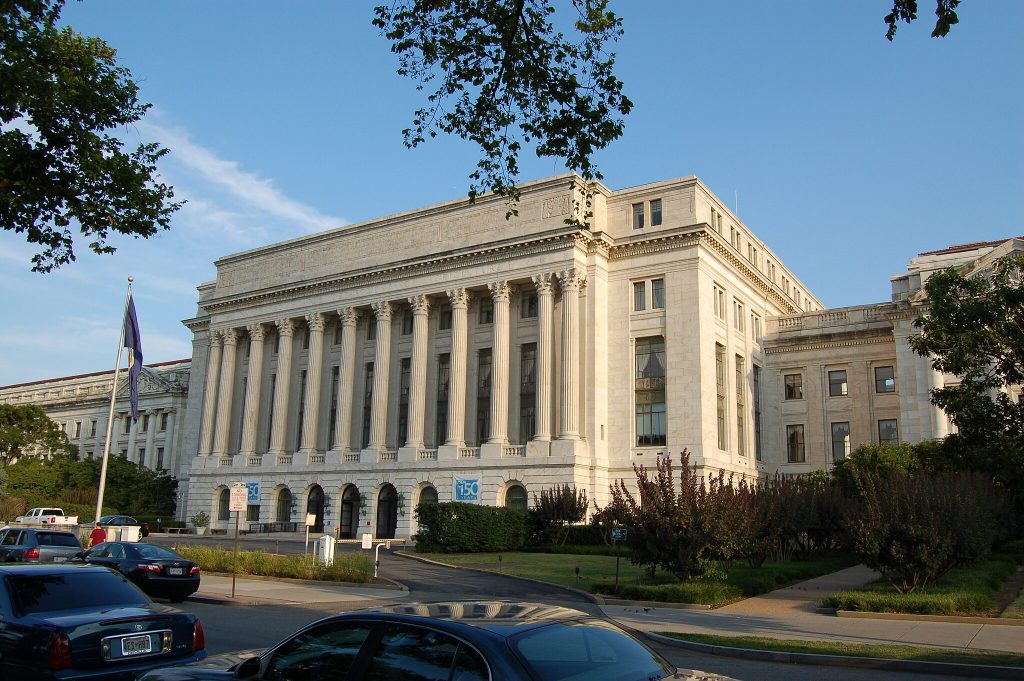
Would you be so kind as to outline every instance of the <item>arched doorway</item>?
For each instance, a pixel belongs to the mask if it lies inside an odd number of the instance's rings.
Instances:
[[[376,519],[376,537],[382,539],[394,538],[397,526],[398,494],[394,486],[390,484],[386,484],[379,490]]]
[[[358,530],[360,503],[360,496],[358,488],[354,485],[347,485],[342,493],[341,510],[340,538],[345,539],[352,539],[356,538]]]
[[[292,494],[288,488],[283,488],[279,491],[275,519],[278,522],[289,522],[292,520],[291,515]]]
[[[314,525],[310,528],[312,532],[323,532],[324,524],[324,493],[322,488],[318,485],[314,485],[309,492],[307,506],[307,514],[315,514],[315,520]]]

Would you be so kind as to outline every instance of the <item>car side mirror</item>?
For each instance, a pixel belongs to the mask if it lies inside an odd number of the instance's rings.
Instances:
[[[253,657],[247,659],[236,666],[234,670],[233,677],[237,679],[248,679],[253,678],[259,673],[261,664],[259,657]]]

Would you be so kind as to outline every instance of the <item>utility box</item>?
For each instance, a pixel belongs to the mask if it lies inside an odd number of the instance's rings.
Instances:
[[[333,537],[329,535],[324,535],[316,540],[316,549],[318,558],[322,561],[324,565],[329,566],[333,565],[335,550],[335,541]]]
[[[135,526],[127,525],[120,528],[120,540],[126,542],[139,542],[140,536],[141,526]]]

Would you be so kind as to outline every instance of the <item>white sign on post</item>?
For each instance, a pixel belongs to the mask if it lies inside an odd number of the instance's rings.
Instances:
[[[246,510],[248,499],[248,487],[244,482],[234,483],[230,490],[229,512],[241,512]]]
[[[373,549],[372,534],[368,533],[364,533],[361,538],[362,540],[361,549]]]

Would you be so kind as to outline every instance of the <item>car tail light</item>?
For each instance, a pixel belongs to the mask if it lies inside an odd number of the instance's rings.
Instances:
[[[151,572],[159,574],[161,571],[161,566],[154,564],[146,564],[145,563],[137,565],[137,570]]]
[[[69,637],[63,634],[52,633],[49,639],[48,646],[48,661],[50,670],[64,669],[72,667],[71,648]]]
[[[25,551],[24,558],[28,560],[38,560],[40,557],[40,548],[30,548]]]
[[[194,626],[193,643],[193,652],[201,651],[205,649],[205,636],[203,627],[200,620],[197,619]]]
[[[193,566],[190,570],[190,576],[193,575],[198,575],[200,572],[200,567],[198,566]]]

